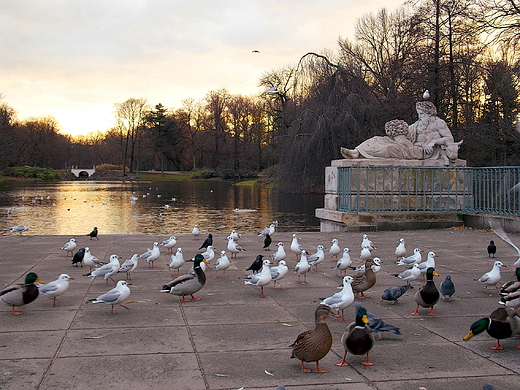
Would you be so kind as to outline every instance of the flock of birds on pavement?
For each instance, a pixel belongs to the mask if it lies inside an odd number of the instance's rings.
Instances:
[[[366,360],[360,363],[367,366],[373,365],[369,354],[375,343],[374,333],[381,339],[381,332],[389,332],[400,335],[399,329],[387,323],[364,308],[358,300],[369,298],[365,293],[375,285],[382,266],[382,260],[372,254],[378,248],[364,233],[359,257],[364,264],[360,267],[354,267],[348,246],[342,249],[337,238],[332,239],[327,255],[335,262],[333,269],[342,275],[342,289],[326,298],[320,298],[320,303],[315,312],[315,328],[300,334],[292,345],[292,358],[300,359],[302,372],[313,372],[305,366],[305,362],[316,362],[315,373],[328,372],[319,367],[319,362],[331,349],[333,338],[325,319],[329,317],[345,322],[344,310],[355,304],[355,320],[347,326],[340,340],[345,352],[338,366],[345,366],[347,354],[366,355]],[[104,279],[107,287],[110,279],[116,286],[89,302],[109,304],[113,315],[117,305],[129,309],[124,304],[130,296],[129,282],[140,260],[146,261],[148,268],[154,268],[154,262],[161,257],[161,246],[171,258],[168,265],[174,278],[162,286],[159,291],[179,296],[182,301],[201,300],[195,294],[206,285],[206,271],[214,259],[215,279],[220,271],[223,279],[234,258],[239,254],[246,251],[239,243],[241,235],[234,229],[227,238],[227,247],[218,256],[214,249],[212,233],[208,234],[193,258],[186,260],[175,236],[171,236],[162,242],[154,242],[152,247],[120,263],[120,257],[113,253],[109,258],[109,262],[105,264],[92,254],[89,247],[77,248],[76,240],[72,238],[61,247],[74,266],[89,267],[89,272],[85,276]],[[433,278],[440,275],[435,270],[435,252],[429,250],[423,262],[422,250],[416,247],[408,257],[404,238],[400,238],[395,250],[396,265],[408,267],[394,276],[406,284],[387,287],[380,298],[394,306],[408,290],[415,289],[410,282],[419,281],[424,284],[413,294],[416,306],[411,315],[420,315],[419,308],[428,308],[428,315],[435,316],[434,308],[441,298],[450,302],[455,292],[455,285],[449,273],[437,288]],[[519,258],[513,265],[516,279],[501,284],[501,269],[507,267],[500,261],[495,261],[491,270],[477,279],[485,288],[494,287],[500,296],[499,306],[487,317],[474,322],[464,340],[486,331],[497,342],[491,349],[503,349],[499,341],[520,334],[520,250],[497,224],[491,226],[495,233],[517,251]],[[280,282],[289,275],[288,252],[293,252],[296,261],[293,271],[299,284],[306,285],[309,272],[322,264],[327,256],[325,246],[317,245],[315,253],[311,253],[304,249],[298,240],[297,234],[293,234],[287,253],[283,242],[278,242],[272,255],[257,255],[255,260],[246,270],[251,272],[244,281],[245,285],[255,286],[262,297],[266,297],[264,288],[272,282],[273,288],[287,289]],[[74,279],[67,274],[62,274],[54,281],[44,284],[33,271],[26,275],[24,283],[5,288],[0,293],[0,300],[11,307],[14,315],[22,314],[15,309],[32,302],[41,294],[53,299],[53,306],[58,306],[58,298],[67,291],[70,281]],[[263,239],[263,249],[269,251],[277,225],[276,221],[257,235]],[[492,240],[487,248],[488,257],[496,257],[496,245]],[[180,268],[187,262],[193,262],[191,269],[185,274],[180,274]],[[195,240],[202,233],[196,224],[191,232]],[[98,239],[98,228],[89,233],[90,240]],[[115,281],[113,277],[119,273],[125,274],[126,280]],[[355,271],[354,275],[347,275],[347,271]]]

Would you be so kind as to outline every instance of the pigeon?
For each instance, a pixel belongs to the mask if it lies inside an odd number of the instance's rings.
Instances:
[[[455,286],[451,278],[451,274],[447,274],[444,281],[440,283],[439,289],[442,297],[444,301],[451,301],[452,296],[455,292]]]
[[[313,255],[308,256],[308,261],[311,266],[315,266],[317,270],[317,266],[324,260],[325,256],[324,249],[323,245],[318,245],[316,248],[316,253],[312,254]]]
[[[292,252],[296,254],[296,259],[298,260],[303,249],[301,245],[299,244],[298,239],[296,234],[293,234],[293,236],[290,248]]]
[[[341,249],[339,243],[340,242],[336,239],[332,239],[331,243],[332,243],[331,247],[329,249],[329,255],[337,259],[337,256],[341,253]]]
[[[85,253],[85,248],[80,248],[74,255],[72,261],[72,265],[76,265],[76,268],[78,263],[83,267],[83,261]]]
[[[494,258],[497,250],[496,246],[493,240],[492,239],[487,247],[488,257],[492,257]]]
[[[90,236],[90,240],[92,240],[94,238],[99,239],[98,236],[98,228],[96,227],[94,227],[92,231],[86,236]]]
[[[487,295],[487,289],[488,285],[494,285],[497,290],[497,292],[500,292],[498,286],[497,288],[497,284],[500,280],[501,279],[500,270],[501,267],[506,267],[503,263],[499,261],[495,261],[492,269],[488,272],[484,274],[478,279],[477,280],[484,284],[485,288],[485,292]]]
[[[352,261],[349,253],[350,251],[348,247],[345,247],[343,251],[343,256],[337,261],[336,266],[332,268],[335,269],[346,272],[347,268],[349,268],[352,263]]]
[[[99,296],[95,299],[89,300],[89,302],[96,303],[103,303],[112,305],[111,314],[118,314],[114,310],[114,306],[118,304],[126,309],[131,309],[122,303],[128,298],[130,294],[130,290],[128,286],[132,284],[130,284],[123,280],[118,281],[116,287],[110,290],[106,293]]]
[[[231,258],[236,258],[237,253],[244,251],[246,250],[237,243],[235,242],[231,236],[229,236],[228,239],[227,249],[231,254]]]
[[[511,246],[516,250],[517,254],[519,257],[513,265],[513,266],[518,267],[520,267],[520,249],[514,244],[500,225],[500,222],[492,218],[489,222],[491,227],[492,228],[494,233]]]
[[[265,259],[262,264],[262,268],[260,272],[248,276],[248,280],[245,281],[245,284],[253,285],[257,287],[260,287],[259,291],[261,296],[265,298],[266,296],[263,291],[263,287],[269,284],[272,279],[269,265],[271,264],[269,260]]]
[[[406,255],[406,251],[405,242],[404,238],[400,238],[399,243],[394,252],[398,259],[401,257],[405,257]]]
[[[417,264],[421,262],[422,260],[421,249],[419,248],[415,248],[414,250],[414,254],[410,256],[401,258],[400,260],[396,262],[399,265],[407,265],[409,266],[417,263]]]
[[[255,260],[254,261],[246,270],[247,271],[251,270],[253,273],[254,274],[258,273],[262,268],[263,266],[263,255],[257,255]]]
[[[350,306],[354,302],[355,298],[351,285],[354,279],[350,276],[345,276],[343,279],[343,287],[341,291],[336,293],[329,297],[325,298],[320,298],[320,304],[324,304],[336,310],[339,316],[339,312],[341,309],[341,318],[337,318],[341,321],[346,321],[344,314],[344,309]]]
[[[139,255],[137,254],[133,254],[131,258],[124,261],[117,272],[121,273],[125,272],[128,280],[132,280],[131,276],[131,272],[135,270],[138,264]]]
[[[99,266],[103,264],[98,258],[91,254],[90,249],[91,248],[87,247],[85,249],[83,260],[83,264],[89,267],[91,272],[93,267],[95,267]]]
[[[363,234],[363,239],[361,244],[361,248],[364,248],[365,246],[369,246],[368,247],[371,251],[376,249],[376,248],[372,241],[369,239],[367,234]]]
[[[283,279],[287,274],[288,272],[288,268],[286,264],[285,260],[280,260],[277,266],[274,266],[270,268],[271,276],[271,278],[273,282],[273,288],[276,289],[276,285],[279,284],[281,289],[285,289],[279,282],[279,280]]]
[[[272,240],[269,234],[266,234],[265,236],[263,249],[267,250],[265,251],[270,251],[270,246],[272,242]]]
[[[214,278],[217,278],[217,274],[219,270],[223,270],[223,277],[221,278],[226,279],[225,274],[226,270],[230,267],[231,263],[224,250],[222,250],[220,256],[217,260],[215,264],[215,274]]]
[[[111,277],[118,272],[120,268],[119,256],[113,253],[110,257],[110,262],[104,265],[85,275],[93,278],[102,276],[108,286],[108,281],[109,277],[115,284],[117,282]]]
[[[58,306],[56,302],[57,301],[57,297],[65,293],[69,286],[69,280],[75,279],[66,274],[61,274],[57,279],[53,281],[46,284],[42,284],[38,286],[39,292],[53,299],[53,307]]]
[[[202,244],[198,249],[200,250],[201,249],[206,248],[211,245],[213,245],[213,238],[211,233],[210,233]]]
[[[404,271],[399,274],[395,274],[393,275],[403,280],[407,281],[408,284],[410,284],[410,281],[415,280],[419,278],[421,274],[421,272],[418,266],[418,264],[413,264],[412,268],[404,270]]]
[[[372,313],[368,311],[366,311],[369,320],[368,324],[372,331],[378,334],[378,339],[381,340],[382,338],[382,332],[389,332],[397,335],[401,335],[399,328],[398,328],[387,323]],[[355,303],[356,313],[363,307],[360,302],[356,301]]]
[[[154,261],[158,259],[160,256],[160,250],[158,244],[158,242],[154,242],[152,249],[148,248],[147,251],[138,256],[140,257],[139,258],[147,261],[148,263],[148,268],[154,268]]]
[[[403,294],[410,289],[413,289],[413,285],[408,284],[404,286],[395,286],[389,287],[385,289],[382,295],[382,300],[391,301],[390,305],[394,305]]]
[[[280,242],[277,244],[278,248],[277,250],[272,256],[273,261],[278,262],[281,260],[284,260],[286,257],[286,253],[284,248],[284,244],[281,242]]]
[[[182,251],[182,248],[178,247],[176,253],[171,255],[171,259],[169,265],[168,263],[168,267],[172,270],[176,270],[178,275],[180,273],[180,269],[185,262]]]
[[[195,225],[192,230],[192,234],[195,240],[196,239],[199,237],[200,233],[200,231],[198,225]]]
[[[60,249],[66,251],[66,255],[69,256],[69,252],[71,257],[73,256],[73,252],[77,245],[76,242],[77,241],[73,238],[70,239],[70,240],[63,245]]]
[[[165,246],[163,247],[167,248],[167,252],[170,253],[174,250],[173,249],[177,243],[177,238],[173,235],[168,238],[161,243],[161,246]]]

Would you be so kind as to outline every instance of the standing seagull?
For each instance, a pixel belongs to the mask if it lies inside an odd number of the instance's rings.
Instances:
[[[364,261],[365,261],[372,258],[372,255],[370,249],[368,245],[365,245],[361,251],[360,254],[360,259]]]
[[[248,280],[245,281],[245,284],[253,285],[257,287],[260,287],[259,291],[261,296],[265,298],[266,296],[264,293],[263,288],[270,283],[272,279],[269,265],[271,264],[269,260],[265,259],[263,262],[262,268],[260,272],[256,274],[250,275],[248,276]]]
[[[404,238],[400,238],[399,243],[394,252],[398,259],[401,257],[405,257],[406,255],[406,251],[405,242]]]
[[[418,266],[418,264],[413,264],[412,268],[404,270],[404,271],[399,274],[394,274],[394,276],[406,281],[409,285],[411,280],[415,280],[419,278],[421,274],[421,272]]]
[[[258,236],[262,236],[271,235],[275,232],[276,226],[276,224],[275,223],[271,223],[269,227],[264,228],[261,232],[258,233]]]
[[[69,286],[69,280],[73,280],[73,278],[66,274],[61,274],[57,279],[49,283],[38,285],[39,292],[53,299],[53,307],[58,306],[56,302],[57,301],[57,297],[65,293]]]
[[[231,236],[229,236],[228,239],[227,249],[231,254],[231,258],[236,258],[237,253],[244,251],[245,251],[239,244],[235,242]]]
[[[273,261],[278,262],[281,260],[284,260],[286,257],[286,253],[284,248],[284,244],[281,242],[280,242],[277,244],[278,248],[277,250],[272,256]]]
[[[286,264],[285,260],[280,260],[280,261],[277,266],[274,266],[270,268],[271,276],[271,278],[273,282],[273,288],[276,289],[276,285],[279,284],[281,289],[285,289],[279,282],[279,280],[283,279],[287,274],[288,272],[288,268]]]
[[[363,239],[361,244],[361,248],[363,248],[366,246],[368,246],[370,250],[375,250],[376,248],[372,241],[369,239],[367,234],[363,234]]]
[[[343,256],[338,260],[336,266],[332,269],[336,269],[345,273],[346,273],[347,268],[351,267],[352,261],[349,252],[350,252],[349,248],[345,247],[343,251]]]
[[[317,270],[318,265],[324,260],[325,256],[324,249],[323,245],[318,245],[316,248],[316,253],[313,254],[309,256],[307,260],[311,266],[315,266]]]
[[[293,236],[290,248],[292,252],[296,254],[296,259],[297,261],[303,249],[301,245],[299,244],[298,239],[296,234],[293,234]]]
[[[77,245],[76,242],[77,241],[73,238],[70,239],[70,240],[63,245],[60,249],[66,251],[66,255],[69,256],[69,252],[71,257],[73,256],[73,252]]]
[[[494,285],[497,290],[497,292],[500,292],[497,286],[497,284],[500,280],[501,279],[500,268],[502,267],[506,267],[503,263],[499,261],[495,261],[492,269],[488,272],[484,274],[478,279],[476,279],[485,285],[485,292],[487,295],[487,289],[488,285]]]
[[[111,305],[111,314],[118,314],[114,310],[114,306],[118,304],[126,309],[130,310],[130,308],[122,304],[128,298],[130,294],[129,283],[123,280],[117,282],[116,287],[110,290],[106,293],[99,296],[95,299],[89,300],[89,302],[96,303],[103,303]]]
[[[93,240],[91,239],[96,238],[98,241],[98,228],[96,227],[94,227],[92,231],[86,236],[90,236],[90,240]]]
[[[131,272],[135,270],[138,264],[139,255],[137,254],[133,254],[131,258],[124,261],[118,271],[120,273],[126,273],[127,278],[128,280],[132,280],[131,276]]]
[[[200,231],[198,225],[194,225],[193,229],[192,230],[192,234],[195,240],[196,239],[199,237],[200,233]]]
[[[341,291],[336,293],[329,297],[320,299],[322,304],[324,304],[336,310],[340,321],[345,321],[344,313],[344,309],[348,307],[353,303],[355,299],[351,284],[354,279],[350,276],[345,276],[343,279],[343,287]],[[339,318],[339,313],[341,310],[341,318]]]
[[[172,271],[177,271],[177,275],[179,275],[180,269],[183,265],[185,262],[182,251],[182,248],[178,247],[176,253],[171,255],[171,260],[168,266]]]
[[[331,244],[332,242],[332,244],[329,250],[329,255],[334,258],[337,259],[337,257],[341,251],[340,244],[339,246],[339,241],[336,239],[332,239]]]
[[[120,268],[119,256],[113,253],[110,257],[110,262],[96,269],[85,276],[93,277],[93,278],[102,276],[106,282],[107,286],[109,277],[116,285],[117,282],[111,277],[118,272]]]
[[[163,246],[166,248],[168,253],[172,253],[173,249],[177,243],[177,238],[173,235],[168,238],[161,243],[161,246]]]
[[[217,260],[215,264],[215,273],[214,277],[216,280],[218,271],[221,270],[223,271],[223,275],[222,278],[224,279],[226,278],[225,274],[226,270],[230,267],[231,263],[229,259],[226,254],[226,251],[222,250],[220,256]]]
[[[420,263],[422,260],[421,249],[419,248],[415,248],[414,251],[413,255],[406,257],[401,258],[400,260],[396,262],[399,265],[411,265]]]
[[[203,253],[201,253],[205,260],[206,260],[205,264],[209,264],[215,257],[215,254],[214,249],[212,245],[209,245]]]
[[[310,269],[310,266],[307,260],[306,251],[302,249],[301,254],[300,260],[296,265],[294,271],[298,276],[298,283],[301,284],[306,284],[306,277],[307,273]],[[300,277],[302,275],[304,275],[304,282],[301,282]]]
[[[148,263],[148,268],[154,268],[154,261],[157,260],[160,256],[160,250],[158,246],[158,242],[154,242],[152,249],[148,248],[146,252],[138,256],[140,258],[147,261]]]
[[[93,267],[94,268],[103,264],[97,257],[91,254],[90,249],[89,247],[86,247],[84,252],[83,263],[86,266],[88,266],[91,272]]]

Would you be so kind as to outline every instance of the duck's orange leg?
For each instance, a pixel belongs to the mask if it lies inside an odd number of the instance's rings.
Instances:
[[[336,366],[347,366],[350,364],[346,363],[346,359],[345,361],[347,354],[347,353],[345,350],[345,352],[342,359],[339,363],[333,364]]]

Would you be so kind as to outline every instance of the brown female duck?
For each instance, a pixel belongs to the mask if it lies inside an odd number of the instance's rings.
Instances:
[[[312,330],[306,331],[300,334],[292,345],[289,346],[293,348],[291,358],[297,358],[301,360],[302,372],[307,373],[312,371],[304,367],[304,362],[311,362],[316,361],[316,366],[315,373],[326,373],[326,370],[322,370],[319,366],[319,361],[330,351],[333,340],[331,333],[325,321],[326,317],[334,317],[332,310],[329,306],[321,304],[318,307],[315,312],[315,321],[316,327]]]
[[[431,316],[436,316],[433,310],[435,304],[440,300],[440,294],[435,285],[433,281],[433,276],[440,276],[433,267],[429,267],[426,272],[427,281],[426,284],[417,291],[414,298],[417,304],[415,312],[409,313],[412,315],[419,315],[418,308],[419,310],[419,306],[427,308],[429,307],[431,311],[427,314]]]
[[[358,298],[362,299],[369,298],[369,296],[365,296],[363,292],[374,286],[376,282],[376,275],[372,269],[372,265],[376,265],[372,259],[368,259],[365,263],[365,273],[354,277],[354,280],[351,285],[353,290]]]

